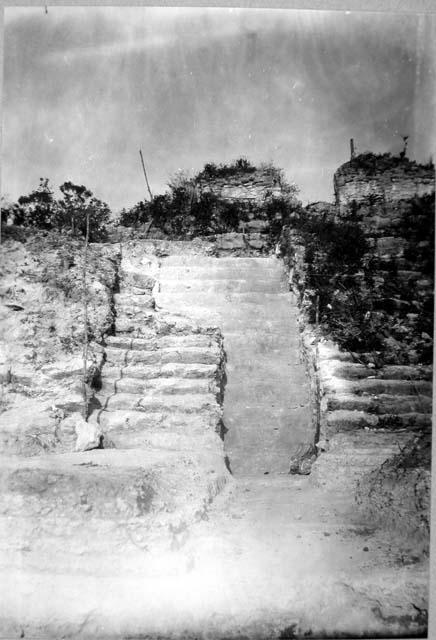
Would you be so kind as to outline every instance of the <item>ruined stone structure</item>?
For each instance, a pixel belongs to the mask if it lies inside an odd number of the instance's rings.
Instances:
[[[420,443],[431,437],[432,423],[432,367],[422,365],[415,352],[404,347],[401,362],[377,360],[377,352],[351,353],[340,349],[337,345],[314,334],[311,326],[307,324],[303,335],[307,359],[311,367],[312,392],[319,407],[320,450],[325,449],[313,467],[312,481],[331,487],[342,480],[359,486],[360,499],[369,518],[388,527],[394,522],[402,524],[394,530],[396,535],[410,538],[416,549],[428,549],[429,535],[428,506],[430,491],[430,471],[425,459],[429,451],[418,452],[413,463],[405,463],[401,472],[382,460],[392,460],[416,436]],[[410,329],[432,308],[433,278],[429,270],[433,249],[431,237],[417,242],[408,235],[404,221],[408,217],[411,225],[431,229],[433,210],[414,208],[415,198],[434,195],[434,167],[418,165],[405,159],[387,157],[377,159],[358,156],[338,169],[334,177],[336,203],[312,203],[306,210],[325,219],[348,220],[361,225],[369,243],[364,260],[374,265],[371,272],[373,287],[384,287],[389,297],[377,299],[377,309],[385,311],[393,327],[400,317]],[[305,249],[302,237],[291,229],[287,245],[293,248],[288,257],[291,284],[303,303],[307,288],[306,277]],[[369,289],[362,273],[350,274],[358,288],[362,285],[362,298]],[[399,347],[387,324],[384,330],[393,345]],[[377,500],[385,506],[377,511],[374,505]]]
[[[197,179],[197,187],[200,192],[210,192],[224,199],[260,203],[264,201],[267,196],[282,196],[286,192],[282,182],[280,171],[272,167],[258,168],[254,171],[238,171],[230,175],[204,178]]]
[[[252,219],[252,233],[236,233],[184,242],[162,240],[120,241],[114,262],[110,306],[115,321],[100,343],[99,378],[86,424],[78,415],[81,368],[67,371],[74,384],[61,396],[49,393],[35,401],[54,411],[51,419],[11,421],[11,412],[0,428],[1,457],[0,562],[4,584],[0,624],[7,637],[217,637],[392,637],[424,635],[428,602],[428,564],[396,534],[404,530],[424,548],[428,539],[428,471],[416,473],[404,504],[400,493],[378,492],[379,518],[355,508],[356,485],[364,508],[368,504],[365,479],[403,448],[414,433],[431,430],[431,368],[422,366],[382,366],[361,362],[315,332],[298,304],[305,280],[304,249],[293,237],[294,254],[285,262],[268,250],[262,225]],[[283,190],[263,171],[208,182],[223,197],[252,202]],[[12,390],[10,369],[3,380],[10,393],[34,398],[36,370],[30,368]],[[368,205],[359,188],[346,187],[337,176],[338,210],[347,215],[342,187],[364,207]],[[337,209],[318,203],[311,209],[331,217]],[[13,303],[23,315],[26,309],[7,297],[6,317]],[[54,365],[49,368],[53,379],[65,382]],[[385,531],[384,513],[396,524]],[[376,237],[388,239],[392,225]],[[297,455],[305,466],[292,466]]]
[[[392,206],[402,200],[406,200],[434,192],[435,188],[435,174],[433,165],[421,165],[406,158],[393,158],[386,156],[377,157],[370,154],[363,154],[338,167],[334,175],[334,186],[336,201],[340,214],[346,214],[351,202],[364,203],[370,200]]]

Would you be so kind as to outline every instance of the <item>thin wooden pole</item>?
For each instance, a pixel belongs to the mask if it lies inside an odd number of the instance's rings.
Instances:
[[[87,421],[88,417],[88,403],[87,380],[87,368],[88,346],[88,312],[87,289],[86,275],[87,271],[87,258],[89,238],[89,209],[87,209],[86,216],[86,231],[83,264],[83,305],[84,327],[83,359],[83,383],[82,387],[83,391],[83,402],[84,400],[83,414],[84,420]]]
[[[147,176],[144,162],[143,157],[142,151],[140,148],[139,152],[141,160],[143,170],[147,188],[149,193],[150,198],[151,202],[153,200],[153,196],[150,188]]]

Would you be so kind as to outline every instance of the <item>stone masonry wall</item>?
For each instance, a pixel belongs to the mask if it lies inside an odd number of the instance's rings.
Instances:
[[[387,203],[393,203],[434,192],[434,184],[435,180],[434,167],[419,165],[406,159],[404,159],[389,167],[376,167],[369,171],[356,165],[356,160],[345,163],[336,172],[334,176],[334,185],[337,205],[341,213],[346,211],[353,200],[358,203],[363,202],[370,198]]]
[[[210,192],[222,198],[230,200],[240,200],[259,203],[263,201],[267,195],[277,196],[281,196],[283,192],[279,173],[275,170],[271,168],[262,168],[251,172],[247,172],[241,171],[229,176],[204,179],[198,180],[197,185],[200,192]]]
[[[425,458],[429,451],[432,425],[432,368],[411,361],[409,365],[375,364],[341,349],[337,345],[318,334],[316,326],[309,323],[305,311],[311,306],[310,293],[306,285],[307,269],[303,239],[298,232],[287,229],[285,260],[290,272],[290,285],[300,301],[302,338],[306,360],[311,374],[311,388],[315,419],[317,423],[317,448],[319,456],[312,469],[311,482],[326,487],[341,484],[356,492],[358,510],[366,521],[385,528],[406,547],[413,540],[418,556],[428,551],[428,527],[430,484],[430,470]],[[335,173],[336,204],[315,203],[305,209],[311,214],[318,214],[328,220],[360,220],[369,244],[367,259],[375,258],[374,284],[394,278],[386,269],[389,262],[395,266],[395,279],[409,286],[411,300],[400,300],[394,288],[389,303],[395,303],[395,310],[407,306],[409,320],[425,310],[424,302],[431,300],[434,280],[428,274],[427,253],[432,251],[431,238],[418,243],[406,234],[404,222],[406,217],[426,230],[427,216],[434,215],[428,204],[422,209],[412,207],[415,197],[434,193],[434,168],[420,166],[403,159],[392,159],[393,166],[378,170],[371,175],[348,162]],[[428,219],[429,236],[432,221]]]
[[[434,215],[433,211],[417,214],[414,209],[415,199],[435,193],[435,171],[433,165],[420,165],[405,158],[396,158],[388,155],[378,156],[371,154],[363,154],[339,167],[334,176],[334,186],[336,198],[336,220],[346,220],[355,215],[366,234],[370,249],[370,255],[385,262],[394,261],[398,270],[397,277],[415,290],[420,299],[426,299],[433,294],[433,280],[428,278],[427,258],[420,258],[433,251],[432,242],[430,235],[433,222],[429,217]],[[428,237],[422,238],[415,245],[404,226],[404,222],[407,218],[428,229]],[[380,277],[386,277],[386,273],[380,273]],[[411,261],[410,253],[414,254]]]

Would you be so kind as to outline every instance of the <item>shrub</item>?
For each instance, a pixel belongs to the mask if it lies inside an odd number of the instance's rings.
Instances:
[[[242,157],[229,164],[221,164],[217,165],[213,163],[207,163],[201,172],[196,176],[195,180],[207,180],[217,178],[223,178],[242,173],[253,173],[256,171],[256,167],[249,162],[246,158]]]
[[[110,215],[110,210],[107,204],[94,197],[91,191],[82,185],[77,185],[69,181],[60,186],[63,197],[57,201],[49,184],[49,180],[41,177],[39,187],[26,196],[20,196],[17,203],[8,205],[7,221],[17,226],[38,228],[46,230],[55,229],[59,231],[69,231],[74,236],[86,235],[86,219],[89,214],[89,236],[91,241],[97,241],[105,238],[106,225],[109,221]]]
[[[89,217],[89,240],[93,242],[104,238],[105,234],[105,228],[110,216],[110,211],[108,205],[93,196],[92,192],[83,185],[77,185],[69,181],[60,185],[60,189],[63,194],[63,198],[58,201],[58,205],[53,221],[54,225],[60,230],[69,228],[73,235],[86,235],[86,221],[88,215]]]
[[[150,221],[151,217],[151,206],[149,202],[145,201],[141,201],[129,209],[123,209],[120,214],[119,223],[123,226],[136,226]]]
[[[40,178],[40,183],[38,187],[28,195],[19,197],[18,202],[18,206],[13,210],[14,220],[14,224],[18,225],[36,227],[44,229],[48,229],[52,227],[53,218],[56,213],[57,205],[54,198],[53,192],[49,184],[49,180],[45,178]]]

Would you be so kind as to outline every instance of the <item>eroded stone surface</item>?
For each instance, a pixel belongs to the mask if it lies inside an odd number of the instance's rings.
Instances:
[[[10,636],[105,638],[135,637],[196,638],[337,637],[357,636],[382,637],[422,635],[426,628],[428,566],[407,547],[396,542],[355,506],[354,486],[404,446],[408,432],[367,430],[365,420],[345,431],[324,423],[318,458],[309,477],[287,475],[290,459],[286,436],[299,419],[310,432],[313,418],[307,406],[309,391],[300,361],[293,300],[287,294],[280,263],[270,258],[258,263],[251,258],[213,258],[196,243],[144,243],[123,247],[128,264],[116,306],[130,305],[129,296],[154,295],[169,306],[165,309],[146,304],[148,323],[138,326],[133,313],[124,329],[107,340],[107,363],[103,369],[102,387],[91,415],[114,448],[72,453],[76,436],[74,425],[47,404],[34,422],[57,436],[70,453],[3,458],[0,467],[0,566],[5,587],[0,612],[2,632]],[[327,365],[320,379],[343,380],[353,402],[379,407],[390,401],[371,397],[381,388],[370,382],[360,396],[355,385],[374,371],[353,366],[348,355],[339,353],[332,344],[317,345]],[[240,440],[228,446],[236,462],[246,451],[253,477],[232,479],[225,467],[223,446],[217,431],[223,430],[221,409],[223,362],[222,340],[213,325],[222,321],[228,376],[224,417],[233,418]],[[348,397],[330,388],[322,408],[324,417],[343,411],[379,421],[386,414],[331,408]],[[160,293],[155,281],[161,267],[154,258],[166,264]],[[265,459],[280,471],[263,476]],[[385,380],[403,380],[395,369]],[[70,412],[74,404],[67,394],[63,402]],[[403,389],[382,382],[382,389]],[[287,403],[301,397],[303,406]],[[277,411],[277,397],[286,402]],[[410,396],[402,393],[402,402],[409,403]],[[280,422],[277,439],[272,432]],[[34,406],[29,398],[28,417]]]
[[[222,329],[226,354],[226,384],[224,402],[225,445],[232,472],[236,475],[246,475],[288,473],[292,457],[301,444],[314,444],[305,367],[299,357],[299,335],[292,295],[288,292],[282,263],[274,257],[250,258],[180,256],[174,255],[163,258],[156,301],[158,308],[188,314],[204,326],[213,323]]]

